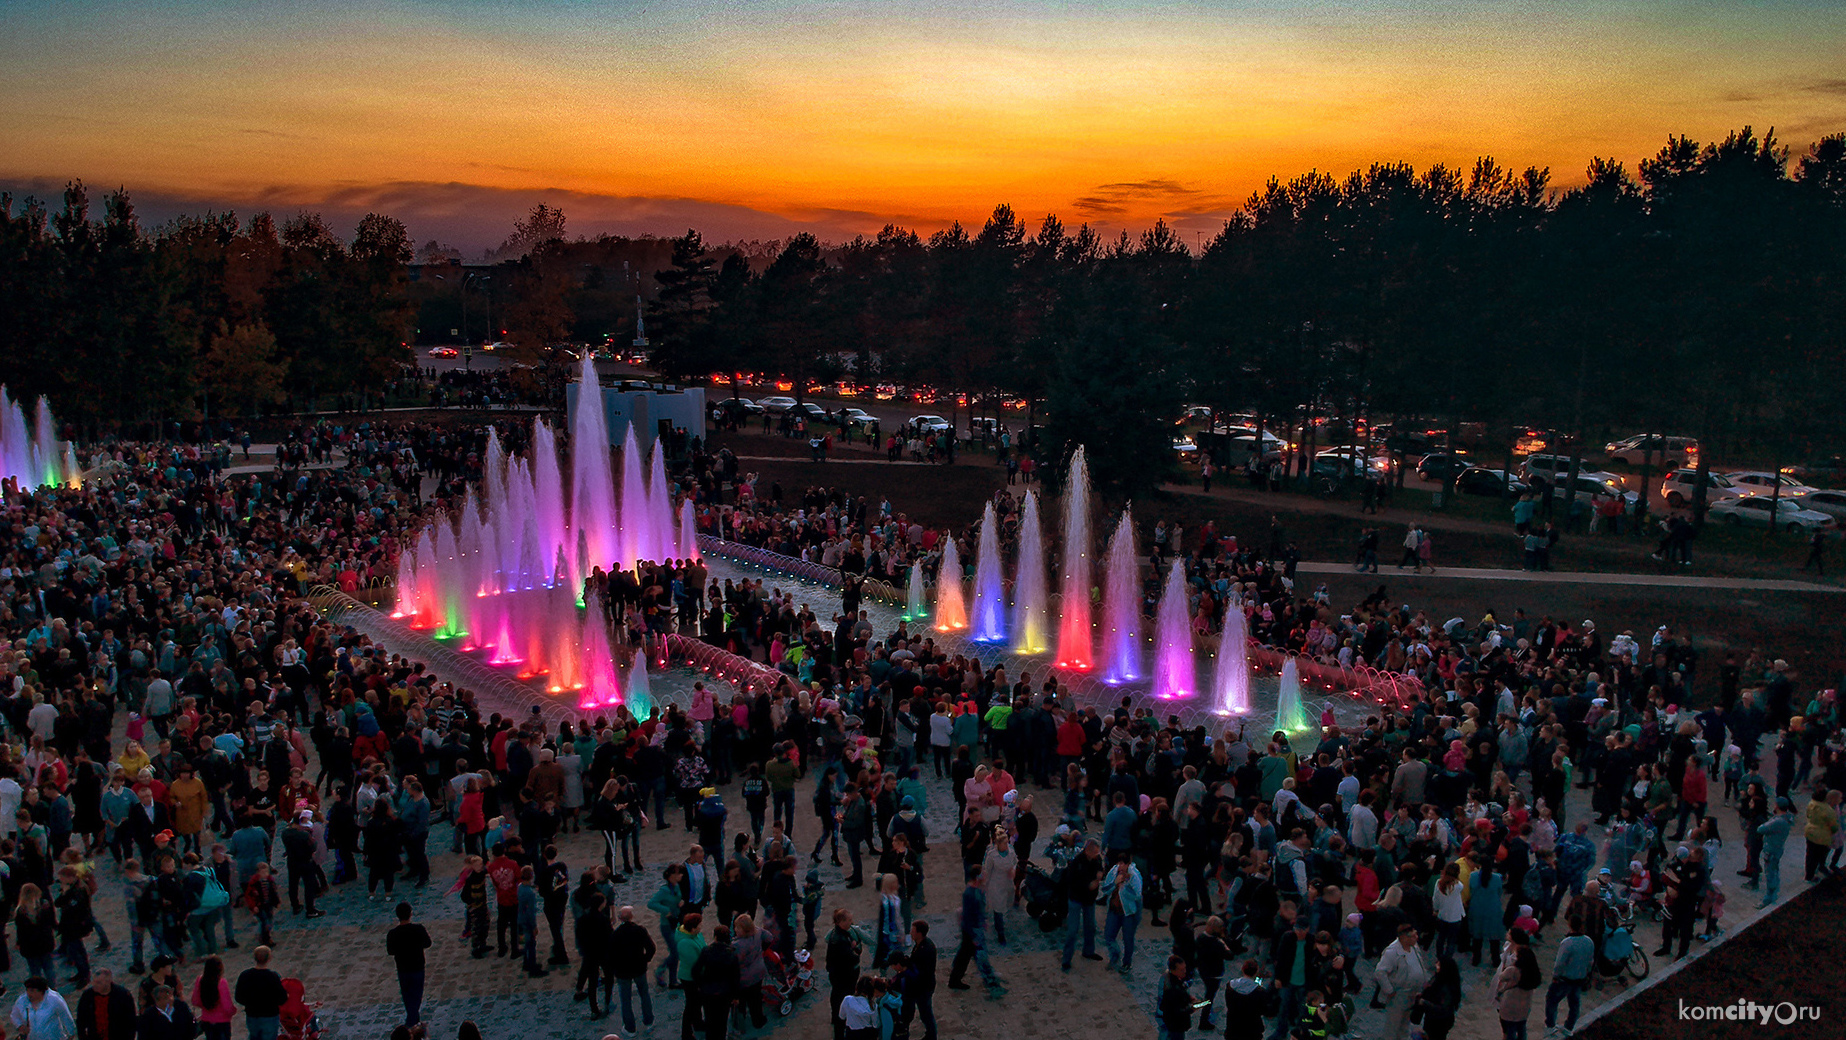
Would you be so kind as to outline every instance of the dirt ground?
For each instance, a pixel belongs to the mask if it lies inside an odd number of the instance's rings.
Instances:
[[[1839,938],[1846,933],[1846,892],[1838,881],[1812,888],[1790,900],[1757,925],[1722,943],[1718,948],[1574,1035],[1585,1040],[1633,1040],[1759,1037],[1769,1035],[1810,1038],[1846,1036],[1846,996],[1841,995],[1846,969],[1841,966]],[[1766,1027],[1759,1022],[1684,1020],[1680,1007],[1726,1005],[1740,1000],[1762,1005],[1790,1004],[1819,1010],[1819,1019]]]

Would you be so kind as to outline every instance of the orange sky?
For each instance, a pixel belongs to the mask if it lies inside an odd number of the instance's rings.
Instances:
[[[893,220],[928,230],[955,218],[977,223],[997,201],[1027,214],[1137,228],[1159,217],[1207,233],[1263,179],[1317,168],[1341,173],[1378,158],[1466,165],[1485,152],[1512,166],[1547,165],[1568,185],[1595,153],[1636,161],[1673,132],[1707,138],[1748,122],[1802,148],[1819,134],[1846,130],[1846,5],[1812,2],[1465,2],[1225,3],[685,3],[669,11],[627,3],[295,4],[63,5],[40,1],[0,8],[0,81],[10,102],[0,114],[0,186],[41,190],[74,176],[105,186],[124,184],[159,207],[390,208],[425,234],[477,249],[534,201],[564,204],[576,231],[673,232],[697,221],[711,238],[752,237],[807,224],[834,238]]]

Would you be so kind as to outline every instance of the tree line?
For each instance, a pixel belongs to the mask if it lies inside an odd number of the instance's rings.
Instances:
[[[1846,281],[1846,134],[1826,137],[1799,155],[1747,127],[1709,144],[1675,136],[1632,173],[1616,160],[1593,159],[1581,186],[1557,191],[1546,169],[1509,170],[1484,157],[1467,170],[1382,162],[1339,179],[1318,171],[1268,182],[1195,253],[1166,224],[1111,240],[1048,215],[1032,229],[1004,204],[975,232],[956,224],[927,238],[895,226],[832,250],[798,234],[761,270],[737,254],[708,248],[696,231],[676,240],[648,320],[659,366],[680,377],[753,369],[805,380],[854,373],[1030,401],[1044,423],[1040,452],[1053,462],[1083,442],[1098,483],[1116,495],[1146,494],[1168,475],[1174,417],[1185,402],[1259,415],[1275,429],[1292,429],[1305,414],[1377,421],[1414,417],[1437,426],[1539,424],[1583,441],[1603,431],[1675,433],[1789,462],[1841,451],[1841,353]]]
[[[1307,415],[1379,422],[1405,418],[1442,427],[1541,425],[1586,443],[1604,431],[1690,434],[1714,449],[1791,462],[1842,452],[1840,344],[1846,319],[1846,135],[1827,136],[1799,154],[1747,127],[1710,143],[1674,136],[1632,172],[1615,160],[1592,159],[1580,186],[1558,191],[1546,169],[1510,170],[1485,157],[1466,170],[1382,162],[1339,178],[1317,171],[1267,182],[1195,251],[1165,224],[1112,238],[1048,215],[1032,226],[1003,204],[976,230],[956,224],[926,237],[896,226],[831,247],[804,233],[772,247],[709,246],[696,230],[676,239],[565,239],[565,215],[542,205],[515,227],[490,268],[445,269],[453,252],[431,242],[416,283],[407,285],[414,250],[401,222],[372,213],[345,243],[317,216],[205,214],[143,229],[125,191],[106,195],[97,217],[84,185],[71,183],[60,210],[0,197],[0,379],[18,396],[49,394],[59,415],[94,433],[156,418],[245,414],[365,389],[415,361],[406,344],[468,326],[511,341],[515,358],[554,362],[550,344],[627,340],[641,295],[657,367],[677,378],[755,370],[795,380],[923,383],[970,394],[977,409],[1022,399],[1049,472],[1076,443],[1088,443],[1093,475],[1108,494],[1146,494],[1169,475],[1173,421],[1183,403],[1256,414],[1269,428],[1303,430]]]
[[[0,311],[0,379],[17,398],[48,394],[60,420],[91,436],[175,418],[242,416],[279,406],[312,407],[319,397],[344,394],[363,400],[369,388],[396,376],[410,355],[405,343],[410,312],[405,286],[412,249],[402,222],[373,213],[361,219],[349,243],[341,240],[317,214],[304,213],[278,223],[266,212],[242,221],[231,212],[182,217],[151,231],[141,226],[128,193],[118,190],[103,197],[100,216],[93,213],[90,192],[80,181],[70,183],[55,214],[39,201],[0,194]]]

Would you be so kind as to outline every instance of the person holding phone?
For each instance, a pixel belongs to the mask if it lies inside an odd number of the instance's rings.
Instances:
[[[1188,966],[1182,957],[1174,955],[1168,958],[1167,971],[1162,978],[1162,987],[1158,1005],[1158,1040],[1183,1040],[1192,1023],[1194,1002],[1187,986]]]

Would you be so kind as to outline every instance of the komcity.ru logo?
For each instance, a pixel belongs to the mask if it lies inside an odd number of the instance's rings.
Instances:
[[[1820,1007],[1799,1006],[1789,1002],[1762,1004],[1746,999],[1740,999],[1732,1003],[1720,1005],[1689,1005],[1683,998],[1678,1001],[1678,1020],[1683,1021],[1733,1021],[1752,1022],[1764,1026],[1777,1025],[1786,1026],[1801,1022],[1814,1022],[1820,1019]]]

